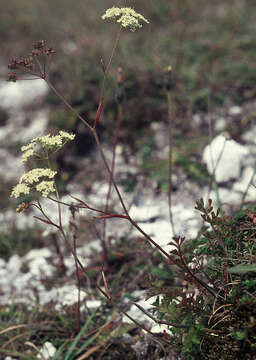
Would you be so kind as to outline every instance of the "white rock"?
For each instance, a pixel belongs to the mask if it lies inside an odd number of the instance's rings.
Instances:
[[[216,132],[220,132],[225,130],[227,124],[227,120],[223,117],[221,117],[217,119],[215,123],[215,130]]]
[[[240,175],[241,167],[245,158],[249,155],[249,151],[246,147],[241,145],[233,140],[227,140],[225,136],[219,135],[215,138],[214,138],[210,145],[206,146],[203,152],[203,160],[206,164],[208,171],[211,175],[215,169],[215,177],[217,182],[225,182],[234,179],[238,178]]]
[[[7,267],[6,266],[6,264],[5,260],[0,258],[0,269],[3,268]]]
[[[147,221],[151,218],[160,216],[160,211],[161,205],[166,206],[167,204],[154,203],[153,204],[152,199],[146,199],[145,202],[144,201],[142,205],[135,206],[137,205],[133,205],[129,212],[131,217],[136,221],[138,222]]]
[[[9,273],[6,268],[0,268],[0,285],[3,286],[9,285]]]
[[[49,264],[45,258],[38,258],[31,260],[28,264],[29,268],[32,275],[40,277],[41,275],[46,276],[50,276],[54,274],[55,269],[53,266]]]
[[[58,211],[58,207],[57,202],[51,200],[46,198],[42,198],[40,201],[42,207],[44,212],[45,212],[52,222],[58,224],[59,222]],[[62,225],[64,228],[68,228],[70,219],[71,213],[69,209],[69,206],[63,205],[61,205]],[[50,235],[48,234],[50,233],[54,233],[59,231],[56,227],[49,225],[46,224],[38,220],[37,223],[40,227],[45,229],[44,236]],[[60,198],[60,202],[61,201],[65,203],[70,204],[77,202],[69,195],[65,195]],[[42,214],[35,208],[33,208],[32,214],[43,218]],[[77,217],[77,222],[79,222],[79,215],[82,215],[84,213],[83,210],[79,210],[79,213]],[[76,194],[70,194],[80,199],[82,194],[78,194],[74,193]]]
[[[17,132],[14,132],[13,137],[13,141],[29,142],[32,139],[38,136],[42,136],[46,130],[49,118],[48,117],[48,111],[46,110],[42,110],[33,114],[30,122],[28,125],[22,126],[21,131]]]
[[[163,333],[165,331],[169,333],[170,333],[169,326],[170,328],[170,326],[163,324],[159,324],[155,323],[150,330],[153,333]]]
[[[86,307],[91,310],[97,309],[97,308],[101,306],[101,304],[102,304],[100,300],[87,300],[86,303]]]
[[[40,277],[41,273],[45,276],[50,276],[54,273],[55,269],[52,265],[50,265],[46,259],[51,257],[52,255],[51,251],[47,248],[44,248],[40,249],[36,249],[30,250],[24,257],[24,261],[25,259],[30,270],[30,273],[36,277]]]
[[[209,198],[213,200],[213,205],[216,209],[219,206],[218,201],[218,196],[222,204],[223,209],[228,205],[235,205],[240,203],[242,197],[241,193],[234,190],[232,190],[225,188],[218,188],[218,192],[213,190],[209,193],[211,194],[207,194],[203,197],[206,204]]]
[[[168,206],[167,199],[163,200],[148,199],[144,202],[140,202],[137,206],[133,205],[130,212],[131,217],[137,221],[142,230],[152,237],[152,239],[166,251],[170,251],[173,250],[173,246],[167,244],[172,240],[174,234],[169,219]],[[190,208],[189,201],[185,204],[180,202],[172,206],[173,221],[175,226],[175,233],[188,238],[196,236],[198,231],[198,226],[200,222],[200,216],[198,216],[192,204]],[[149,218],[157,217],[154,222],[147,221]],[[133,228],[133,234],[138,234],[137,230]]]
[[[242,110],[243,109],[239,106],[233,106],[229,109],[228,113],[229,115],[234,116],[241,114]]]
[[[45,289],[41,289],[39,293],[39,299],[40,305],[44,306],[49,303],[58,301],[58,289],[54,288],[46,292],[46,290]]]
[[[57,350],[51,342],[45,342],[40,350],[40,352],[37,356],[38,359],[44,359],[44,360],[53,358]]]
[[[76,286],[74,285],[67,285],[57,289],[57,292],[56,299],[58,302],[56,305],[56,310],[60,310],[64,307],[62,306],[70,306],[78,302],[78,290]],[[80,293],[80,298],[81,302],[85,300],[86,296],[86,294],[85,292],[81,290]]]
[[[16,294],[18,294],[20,291],[24,297],[26,291],[23,290],[28,286],[28,284],[32,285],[32,283],[33,275],[29,272],[24,274],[20,273],[15,276],[15,274],[9,274],[9,279],[12,279],[12,285],[15,289]]]
[[[65,295],[62,300],[62,304],[65,305],[69,306],[72,305],[77,302],[79,293],[78,289],[77,288],[75,289],[69,293],[65,294]],[[85,299],[86,295],[86,293],[85,292],[81,290],[80,293],[80,300],[83,301]]]
[[[132,318],[141,323],[147,324],[151,326],[151,330],[150,331],[154,333],[160,333],[164,331],[164,330],[168,331],[168,326],[166,325],[160,325],[158,324],[148,316],[135,305],[132,305],[130,309],[127,312]],[[154,307],[152,304],[156,301],[157,297],[158,296],[154,296],[146,300],[141,300],[135,303],[137,303],[141,307],[152,315],[153,315],[151,311]],[[127,323],[133,323],[133,321],[124,315],[123,320]],[[162,296],[159,296],[161,302],[161,300]]]
[[[24,172],[24,167],[20,158],[18,157],[13,156],[10,152],[3,148],[1,148],[0,151],[0,161],[1,165],[0,170],[0,177],[6,181],[10,181],[11,180],[16,179],[21,176]]]
[[[46,248],[43,248],[39,249],[33,249],[28,252],[24,257],[25,260],[35,260],[42,257],[44,258],[48,258],[52,256],[50,249]]]
[[[243,193],[245,193],[246,190],[247,192],[246,200],[247,199],[251,201],[255,199],[256,197],[256,188],[249,184],[255,184],[256,177],[255,170],[256,169],[250,168],[246,168],[243,172],[243,173],[240,179],[234,184],[233,188],[235,191],[239,191]]]
[[[46,95],[49,89],[47,85],[44,80],[38,80],[32,81],[24,80],[20,80],[15,83],[11,82],[3,81],[0,84],[0,92],[1,106],[6,109],[17,107],[21,107],[30,103],[38,97]]]
[[[192,120],[193,120],[193,124],[196,126],[200,126],[202,122],[202,116],[198,114],[194,114]]]
[[[13,273],[18,274],[22,265],[22,261],[20,257],[17,255],[13,255],[9,260],[7,266],[7,270]]]
[[[94,182],[92,186],[92,190],[90,194],[89,193],[85,201],[88,205],[93,207],[102,206],[102,204],[106,204],[105,203],[106,196],[108,192],[109,186],[107,182],[106,183],[98,182]],[[80,199],[83,200],[84,200],[84,196]]]
[[[144,322],[149,323],[153,325],[156,323],[142,311],[136,306],[134,305],[132,305],[130,309],[127,312],[131,317],[139,322],[143,323]],[[149,312],[153,309],[153,306],[152,305],[156,299],[156,297],[154,297],[147,300],[141,300],[136,302],[136,304],[137,304],[145,310]],[[124,317],[125,322],[129,323],[133,323],[133,321],[127,317]]]
[[[253,127],[242,135],[242,139],[248,143],[252,143],[256,144],[256,126],[253,126]]]

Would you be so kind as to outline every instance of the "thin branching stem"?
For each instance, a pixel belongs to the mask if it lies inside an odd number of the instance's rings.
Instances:
[[[167,102],[168,110],[168,136],[169,144],[168,163],[169,167],[168,176],[168,198],[169,218],[172,229],[174,237],[175,235],[175,230],[172,211],[172,196],[173,186],[172,182],[173,174],[173,134],[172,130],[173,126],[173,115],[171,105],[171,96],[170,91],[166,91]]]
[[[170,321],[166,321],[157,319],[151,315],[149,311],[145,310],[143,307],[138,304],[134,302],[133,303],[134,305],[146,315],[151,319],[158,324],[160,324],[177,327],[178,328],[188,328],[191,326],[187,325],[179,324],[175,322]]]
[[[180,267],[184,269],[182,270],[186,270],[194,280],[215,297],[216,297],[216,293],[202,280],[197,277],[190,269],[185,260],[182,253],[181,248],[179,243],[177,243],[177,248],[180,260],[181,260],[183,266]]]
[[[121,31],[121,27],[120,27],[115,40],[114,46],[113,46],[111,54],[105,71],[104,72],[104,76],[100,92],[100,98],[104,98],[105,86],[111,64],[116,50],[120,39]]]
[[[113,175],[114,176],[115,167],[116,151],[117,143],[118,145],[120,127],[123,111],[122,105],[118,105],[118,110],[116,126],[115,134],[114,143],[112,151],[112,155],[111,172]],[[108,191],[106,199],[105,209],[105,213],[107,213],[109,209],[109,203],[111,195],[112,186],[112,182],[110,178],[109,177],[109,182]],[[106,240],[106,220],[104,220],[103,223],[103,235],[102,235],[104,243]]]
[[[67,101],[59,92],[52,84],[48,79],[48,78],[43,79],[45,80],[47,84],[52,90],[55,94],[64,104],[70,111],[76,115],[78,119],[82,121],[84,125],[92,131],[93,131],[93,129],[85,119],[70,105]]]

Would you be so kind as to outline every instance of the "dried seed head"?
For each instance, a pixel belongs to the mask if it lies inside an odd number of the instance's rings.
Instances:
[[[8,78],[7,81],[16,82],[17,80],[17,76],[15,72],[11,72],[8,74]]]
[[[36,41],[33,45],[34,49],[38,49],[39,50],[45,47],[46,43],[46,41],[44,40],[38,40],[40,41]]]
[[[29,208],[30,204],[23,202],[21,204],[20,203],[16,209],[16,212],[23,212],[27,210]]]
[[[166,90],[169,91],[172,89],[173,85],[172,68],[172,66],[168,65],[170,66],[165,67],[164,70],[164,76],[165,74],[164,81],[164,85]]]
[[[46,47],[46,40],[39,40],[33,44],[33,48],[29,56],[23,57],[12,58],[9,64],[8,63],[8,68],[12,70],[19,70],[19,72],[32,75],[35,79],[40,78],[45,79],[47,75],[44,70],[49,68],[48,63],[47,57],[49,57],[56,52],[52,47]],[[16,81],[17,79],[12,74],[11,78],[10,75],[8,81]]]
[[[56,51],[51,47],[49,47],[45,49],[44,52],[47,56],[49,56],[56,53]]]

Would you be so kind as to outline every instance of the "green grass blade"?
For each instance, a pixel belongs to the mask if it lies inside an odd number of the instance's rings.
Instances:
[[[238,265],[228,269],[228,270],[230,273],[239,274],[245,274],[249,272],[256,272],[256,263],[252,264],[244,265]]]
[[[97,311],[93,312],[87,320],[85,324],[81,329],[80,331],[75,338],[70,346],[68,351],[66,355],[65,356],[64,360],[70,360],[72,359],[71,355],[75,348],[78,342],[82,336],[92,320],[96,312]]]
[[[65,346],[67,343],[66,341],[65,343],[64,343],[59,347],[54,356],[53,360],[58,360],[60,355],[61,355],[63,351]]]

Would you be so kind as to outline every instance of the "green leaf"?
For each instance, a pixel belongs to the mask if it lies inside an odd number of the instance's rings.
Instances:
[[[228,270],[230,273],[239,274],[245,274],[249,272],[256,272],[256,263],[252,264],[246,265],[238,265],[228,269]]]
[[[239,340],[244,340],[247,336],[247,331],[245,330],[241,331],[234,332],[236,333],[234,334],[238,341]]]

